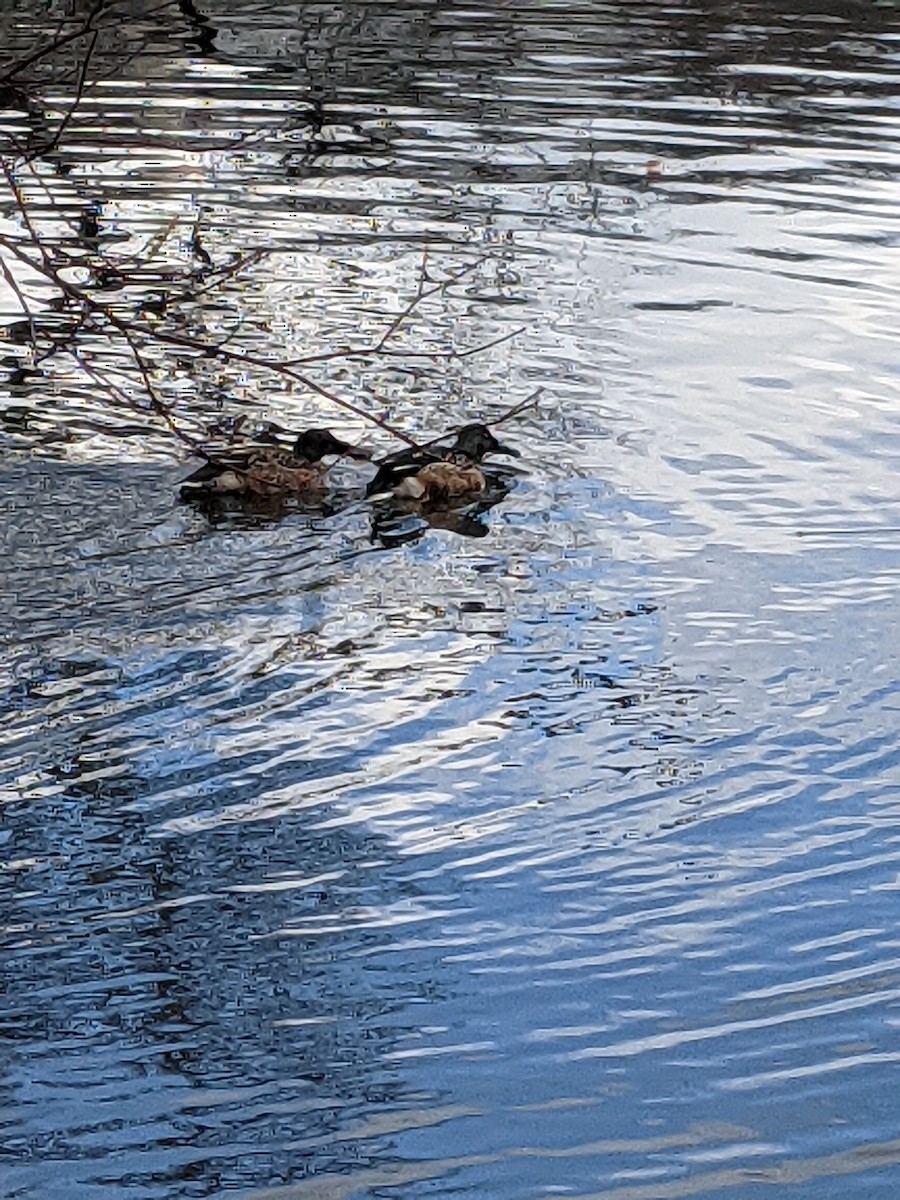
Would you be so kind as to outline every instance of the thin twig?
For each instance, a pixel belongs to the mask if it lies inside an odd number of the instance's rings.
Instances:
[[[507,341],[523,330],[511,330],[479,346],[460,351],[402,351],[388,345],[418,306],[434,295],[444,294],[490,259],[486,254],[447,273],[447,277],[431,286],[428,274],[429,244],[423,239],[421,271],[414,296],[389,322],[378,340],[368,347],[340,350],[284,361],[227,347],[224,337],[212,342],[163,328],[143,316],[141,303],[127,294],[115,304],[99,300],[92,285],[73,283],[61,273],[75,266],[90,272],[109,271],[123,288],[137,287],[147,275],[158,280],[158,273],[141,269],[139,254],[114,260],[95,246],[77,256],[62,246],[43,242],[23,187],[22,172],[46,193],[53,211],[66,220],[34,161],[57,148],[72,122],[87,89],[97,83],[87,78],[102,34],[109,28],[109,17],[122,11],[119,3],[97,0],[79,27],[63,34],[60,24],[52,41],[12,66],[4,78],[12,79],[40,60],[81,39],[89,39],[75,77],[73,97],[50,140],[35,152],[22,147],[17,168],[8,160],[0,158],[0,166],[12,193],[26,235],[16,239],[0,236],[0,248],[51,283],[62,295],[56,303],[67,313],[70,327],[64,338],[42,334],[42,349],[27,297],[5,260],[1,269],[28,318],[34,352],[41,360],[67,352],[95,379],[105,378],[76,349],[76,339],[86,327],[107,338],[119,337],[126,343],[136,376],[152,410],[180,441],[196,451],[199,441],[182,429],[159,394],[154,380],[153,347],[173,347],[242,367],[256,367],[299,385],[366,422],[372,423],[413,448],[418,442],[380,416],[313,379],[304,369],[333,360],[371,357],[460,359]],[[193,300],[221,284],[261,256],[259,251],[221,267],[181,273],[177,291],[157,293],[161,310]],[[143,250],[156,253],[174,228],[174,221]],[[109,379],[109,386],[124,404],[136,407],[126,391]],[[172,8],[169,0],[142,13],[146,17]],[[533,401],[532,397],[498,419],[502,422]],[[185,278],[202,282],[202,286],[186,286]],[[373,395],[373,403],[383,406],[386,401]]]
[[[168,407],[158,397],[152,382],[149,369],[143,358],[139,347],[127,327],[123,325],[119,327],[130,349],[136,365],[140,373],[149,402],[153,410],[166,424],[172,433],[188,446],[195,450],[198,443],[196,439],[185,433],[174,420]]]
[[[123,407],[129,411],[135,411],[135,406],[132,398],[110,378],[110,369],[105,370],[102,374],[93,367],[76,351],[70,350],[73,360],[96,382],[114,395],[118,397]],[[171,418],[167,423],[174,434],[194,451],[197,447],[198,441],[178,428]],[[125,372],[117,369],[116,373],[121,374],[128,378]]]
[[[495,347],[514,338],[527,330],[527,326],[521,326],[519,327],[488,341],[469,348],[465,350],[454,352],[450,357],[459,358],[464,358],[469,357]]]
[[[73,327],[66,332],[64,339],[55,339],[47,335],[47,345],[35,356],[33,365],[37,366],[55,356],[62,353],[72,353],[71,348],[74,344],[81,329],[86,327],[88,319],[88,314],[82,311]]]
[[[375,354],[380,352],[402,324],[423,301],[438,293],[446,291],[463,277],[475,270],[487,260],[488,255],[482,255],[475,262],[465,265],[450,278],[439,283],[427,290],[422,289],[420,277],[420,286],[415,297],[393,320],[374,349]]]
[[[524,400],[511,407],[499,417],[489,422],[492,427],[503,423],[535,403],[545,389],[540,386]],[[448,430],[432,439],[417,444],[416,449],[428,449],[449,437]]]
[[[103,304],[79,287],[58,276],[49,263],[46,250],[39,246],[44,262],[43,268],[34,263],[18,246],[7,244],[10,252],[47,277],[69,296],[99,314],[131,343],[132,337],[141,336],[156,342],[193,350],[206,356],[246,365],[253,365],[297,382],[337,406],[377,426],[411,446],[419,445],[414,439],[375,414],[364,409],[313,380],[306,375],[278,362],[242,351],[229,351],[220,344],[205,343],[196,339],[162,330],[155,330],[136,320],[129,321],[119,315],[109,306]]]
[[[5,261],[0,257],[0,269],[7,283],[20,303],[24,315],[28,322],[31,341],[34,352],[37,352],[37,333],[33,314],[26,297]]]
[[[544,386],[540,386],[534,391],[524,400],[514,405],[499,417],[490,422],[492,426],[502,424],[516,416],[521,412],[536,403],[545,390]]]
[[[68,33],[56,37],[37,49],[25,58],[17,61],[0,76],[0,82],[7,82],[23,72],[30,66],[74,41],[94,31],[94,21],[102,14],[109,17],[117,6],[116,0],[98,0],[78,28]],[[143,20],[174,7],[171,0],[166,1],[139,14]]]
[[[93,53],[100,35],[99,30],[94,29],[89,43],[84,55],[80,70],[78,75],[73,99],[49,142],[33,150],[26,161],[30,162],[37,158],[50,153],[58,147],[60,140],[79,106],[85,89],[87,73]]]
[[[423,236],[422,253],[422,262],[417,289],[417,296],[421,298],[426,282],[428,278],[427,267],[429,252],[428,231],[426,230]]]
[[[44,46],[40,47],[30,55],[13,64],[0,78],[4,82],[9,81],[35,63],[68,44],[79,39],[92,31],[94,19],[100,14],[106,4],[106,0],[98,0],[94,7],[79,27],[67,34],[57,36]]]

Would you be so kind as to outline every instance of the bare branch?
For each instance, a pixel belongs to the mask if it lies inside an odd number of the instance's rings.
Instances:
[[[106,4],[106,0],[99,0],[80,26],[66,34],[59,34],[60,25],[57,26],[57,33],[49,42],[35,50],[32,54],[17,62],[0,76],[0,80],[7,82],[23,72],[40,60],[92,32],[94,20],[99,16]]]
[[[46,174],[38,160],[60,149],[89,90],[99,81],[95,71],[111,35],[123,29],[118,64],[143,43],[140,29],[129,39],[127,0],[97,0],[79,23],[59,22],[51,39],[9,67],[0,78],[21,92],[23,85],[9,83],[69,47],[78,49],[77,65],[54,63],[54,82],[73,86],[64,112],[50,131],[43,115],[28,140],[9,134],[5,143],[14,153],[0,156],[0,181],[8,185],[19,229],[0,235],[0,273],[27,318],[33,365],[68,356],[120,406],[154,414],[181,443],[197,453],[201,440],[186,429],[163,394],[162,358],[168,352],[198,360],[205,358],[239,370],[264,372],[305,390],[414,448],[420,444],[381,414],[391,412],[389,401],[367,386],[360,396],[346,396],[340,388],[317,377],[316,369],[337,362],[390,362],[392,372],[407,370],[421,376],[426,364],[463,359],[503,343],[523,332],[518,327],[463,350],[443,347],[404,349],[400,331],[431,298],[446,295],[491,259],[484,253],[445,272],[439,280],[429,273],[432,246],[426,234],[415,292],[366,346],[347,345],[287,359],[249,349],[235,341],[245,326],[239,319],[231,331],[210,336],[184,326],[193,305],[266,257],[267,250],[238,254],[218,264],[201,241],[202,210],[192,224],[185,218],[171,218],[127,254],[98,230],[99,220],[86,220],[86,214],[102,215],[109,198],[102,179],[91,178],[89,195]],[[193,258],[174,267],[158,263],[170,237],[190,234]],[[23,281],[33,274],[53,289],[53,299],[32,300]],[[57,191],[69,186],[83,217],[74,224]],[[141,10],[142,20],[173,9],[171,0]],[[59,237],[60,221],[76,236]],[[113,361],[98,361],[98,355],[112,349]]]
[[[463,267],[449,279],[439,283],[429,290],[424,290],[423,285],[425,277],[423,261],[423,272],[420,276],[419,286],[416,294],[412,301],[401,311],[388,327],[380,341],[374,348],[374,353],[380,352],[402,324],[423,301],[436,294],[444,292],[463,277],[475,270],[486,261],[488,256],[482,255],[474,262]]]
[[[511,407],[499,417],[492,420],[491,424],[494,426],[504,423],[536,403],[545,390],[543,386],[536,389],[527,397],[522,401],[516,404]]]
[[[99,36],[99,31],[95,29],[92,33],[77,78],[74,98],[59,124],[53,136],[48,143],[33,150],[25,161],[29,161],[46,154],[57,148],[63,135],[79,106],[86,85],[87,73]]]

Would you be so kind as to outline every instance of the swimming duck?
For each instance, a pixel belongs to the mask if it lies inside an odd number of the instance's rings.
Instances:
[[[487,454],[498,453],[520,458],[518,451],[499,442],[487,426],[475,422],[460,429],[452,446],[445,448],[427,446],[399,452],[381,461],[377,474],[366,489],[368,495],[390,491],[395,497],[426,503],[439,503],[477,495],[485,490],[486,482],[482,461]]]
[[[183,498],[220,493],[248,496],[277,497],[321,492],[326,487],[328,468],[321,460],[327,456],[347,456],[360,459],[371,458],[370,452],[338,438],[326,429],[308,429],[298,435],[292,449],[276,445],[257,445],[229,448],[208,457],[208,461],[181,484],[181,493]]]

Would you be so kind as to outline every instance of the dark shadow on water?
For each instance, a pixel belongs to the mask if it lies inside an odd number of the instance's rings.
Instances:
[[[8,1104],[1,1155],[8,1186],[45,1186],[51,1195],[56,1166],[66,1162],[72,1194],[88,1194],[98,1175],[160,1197],[168,1186],[203,1180],[200,1194],[318,1171],[336,1171],[353,1145],[337,1133],[375,1105],[406,1106],[402,1084],[385,1060],[404,1023],[393,1018],[417,993],[415,979],[362,970],[360,958],[390,941],[390,931],[362,926],[354,913],[415,901],[415,890],[390,881],[391,850],[374,835],[327,829],[322,810],[313,824],[304,814],[165,834],[140,810],[155,790],[174,781],[130,775],[81,781],[73,761],[52,800],[7,808],[21,869],[0,879],[0,905],[21,935],[8,950],[0,1023],[12,1041],[4,1085]],[[261,779],[240,798],[248,807],[266,787],[301,786],[304,775],[286,767]],[[115,1159],[92,1162],[95,1147],[117,1141],[124,1122],[129,1132]],[[96,1074],[85,1069],[92,1059],[104,1065]],[[45,1115],[52,1108],[53,1144]],[[308,1147],[299,1158],[291,1141]]]
[[[220,527],[237,531],[242,529],[251,530],[280,522],[289,517],[305,517],[312,521],[324,521],[360,504],[360,493],[330,494],[319,499],[300,499],[289,496],[236,495],[224,493],[207,492],[180,495],[180,502],[199,515],[213,527]]]

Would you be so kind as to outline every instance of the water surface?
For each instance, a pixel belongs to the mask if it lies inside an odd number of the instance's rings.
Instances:
[[[222,5],[141,24],[140,50],[88,90],[48,172],[73,217],[103,188],[102,236],[145,246],[166,220],[185,244],[195,224],[213,257],[259,247],[267,257],[191,311],[196,330],[229,328],[238,347],[295,354],[378,335],[415,293],[421,270],[470,272],[397,331],[398,351],[468,349],[524,326],[524,332],[467,358],[337,360],[316,366],[314,379],[416,433],[501,412],[542,385],[540,403],[503,428],[526,468],[475,538],[437,527],[383,540],[351,477],[337,511],[215,522],[176,501],[187,458],[154,419],[115,408],[77,371],[7,388],[29,420],[3,435],[2,831],[2,1194],[16,1200],[246,1196],[255,1200],[446,1196],[647,1199],[726,1196],[868,1200],[897,1191],[900,1153],[893,1096],[900,961],[893,906],[900,876],[898,378],[898,15],[890,5],[758,3],[695,5]],[[315,419],[387,449],[389,439],[298,386],[188,354],[171,364],[167,395],[187,420],[245,411],[296,425]],[[47,15],[36,10],[10,42],[25,45]]]

